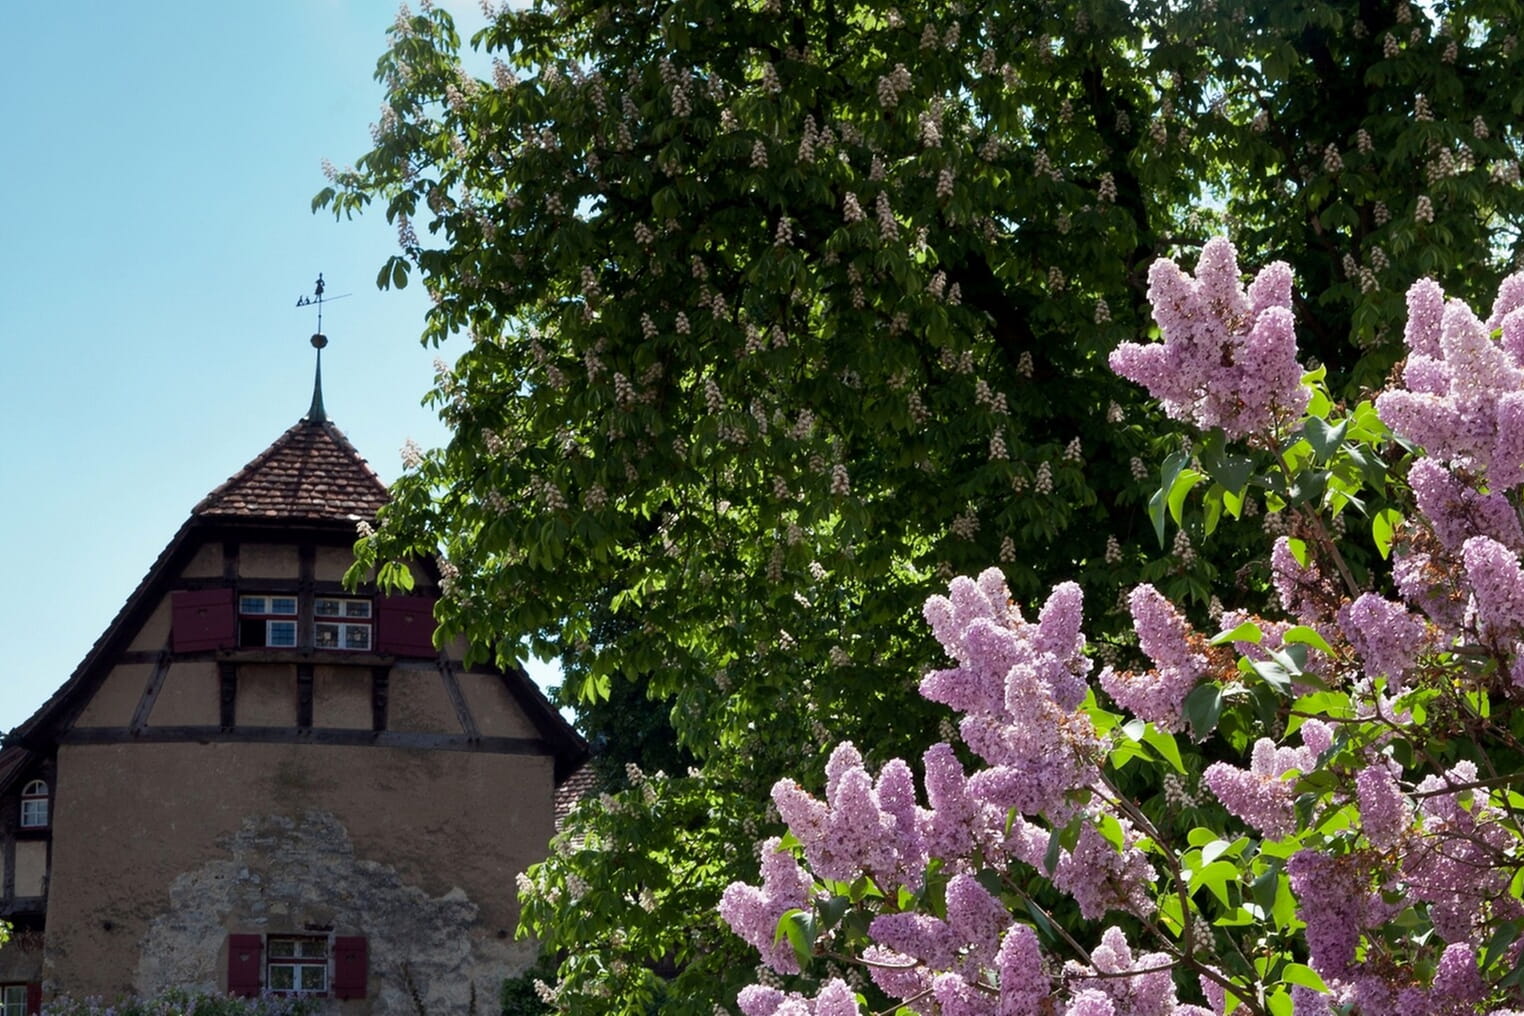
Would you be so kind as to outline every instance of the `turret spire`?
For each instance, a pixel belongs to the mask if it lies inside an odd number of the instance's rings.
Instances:
[[[319,331],[311,336],[311,343],[316,351],[316,364],[314,386],[312,400],[306,417],[309,422],[321,423],[327,421],[326,411],[324,406],[322,393],[321,356],[322,349],[327,345],[327,338]]]
[[[299,297],[296,307],[317,306],[317,329],[311,337],[311,344],[317,352],[314,387],[312,399],[306,418],[310,422],[322,423],[328,422],[322,396],[321,377],[321,353],[328,341],[322,330],[322,311],[325,302],[342,298],[350,294],[325,299],[325,284],[321,272],[315,284],[313,297]]]

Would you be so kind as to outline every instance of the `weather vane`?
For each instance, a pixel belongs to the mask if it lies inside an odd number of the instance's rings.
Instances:
[[[327,345],[327,340],[322,331],[322,319],[323,307],[325,303],[344,298],[353,294],[342,294],[338,296],[325,296],[325,283],[321,272],[315,283],[314,293],[311,297],[305,296],[300,296],[295,305],[299,308],[313,306],[317,307],[317,328],[311,339],[314,348],[320,349]]]
[[[352,294],[329,297],[325,296],[325,285],[321,272],[316,281],[313,296],[300,296],[296,304],[298,308],[313,306],[317,307],[317,329],[311,337],[311,344],[317,351],[317,360],[315,372],[313,396],[307,419],[315,423],[327,421],[326,412],[323,404],[321,382],[321,353],[328,341],[322,330],[322,317],[323,305],[334,300],[341,299]]]

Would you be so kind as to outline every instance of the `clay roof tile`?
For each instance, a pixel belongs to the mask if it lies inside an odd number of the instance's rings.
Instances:
[[[306,418],[287,430],[268,448],[204,498],[193,511],[193,516],[213,518],[280,518],[326,521],[350,521],[373,518],[387,500],[387,489],[379,477],[338,428],[326,420]]]

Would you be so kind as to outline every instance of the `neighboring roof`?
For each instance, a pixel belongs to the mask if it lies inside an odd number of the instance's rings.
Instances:
[[[591,764],[584,764],[568,776],[557,786],[554,797],[555,828],[560,832],[572,810],[585,798],[592,795],[598,783],[598,778]]]
[[[338,428],[321,416],[313,413],[286,431],[271,446],[205,497],[193,511],[193,516],[226,519],[293,519],[352,523],[361,519],[372,519],[389,498],[385,484]]]

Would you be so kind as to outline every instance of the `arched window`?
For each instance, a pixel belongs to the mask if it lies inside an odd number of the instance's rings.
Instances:
[[[34,780],[25,785],[22,792],[20,822],[22,828],[46,828],[49,824],[49,792],[47,784],[41,780]]]

